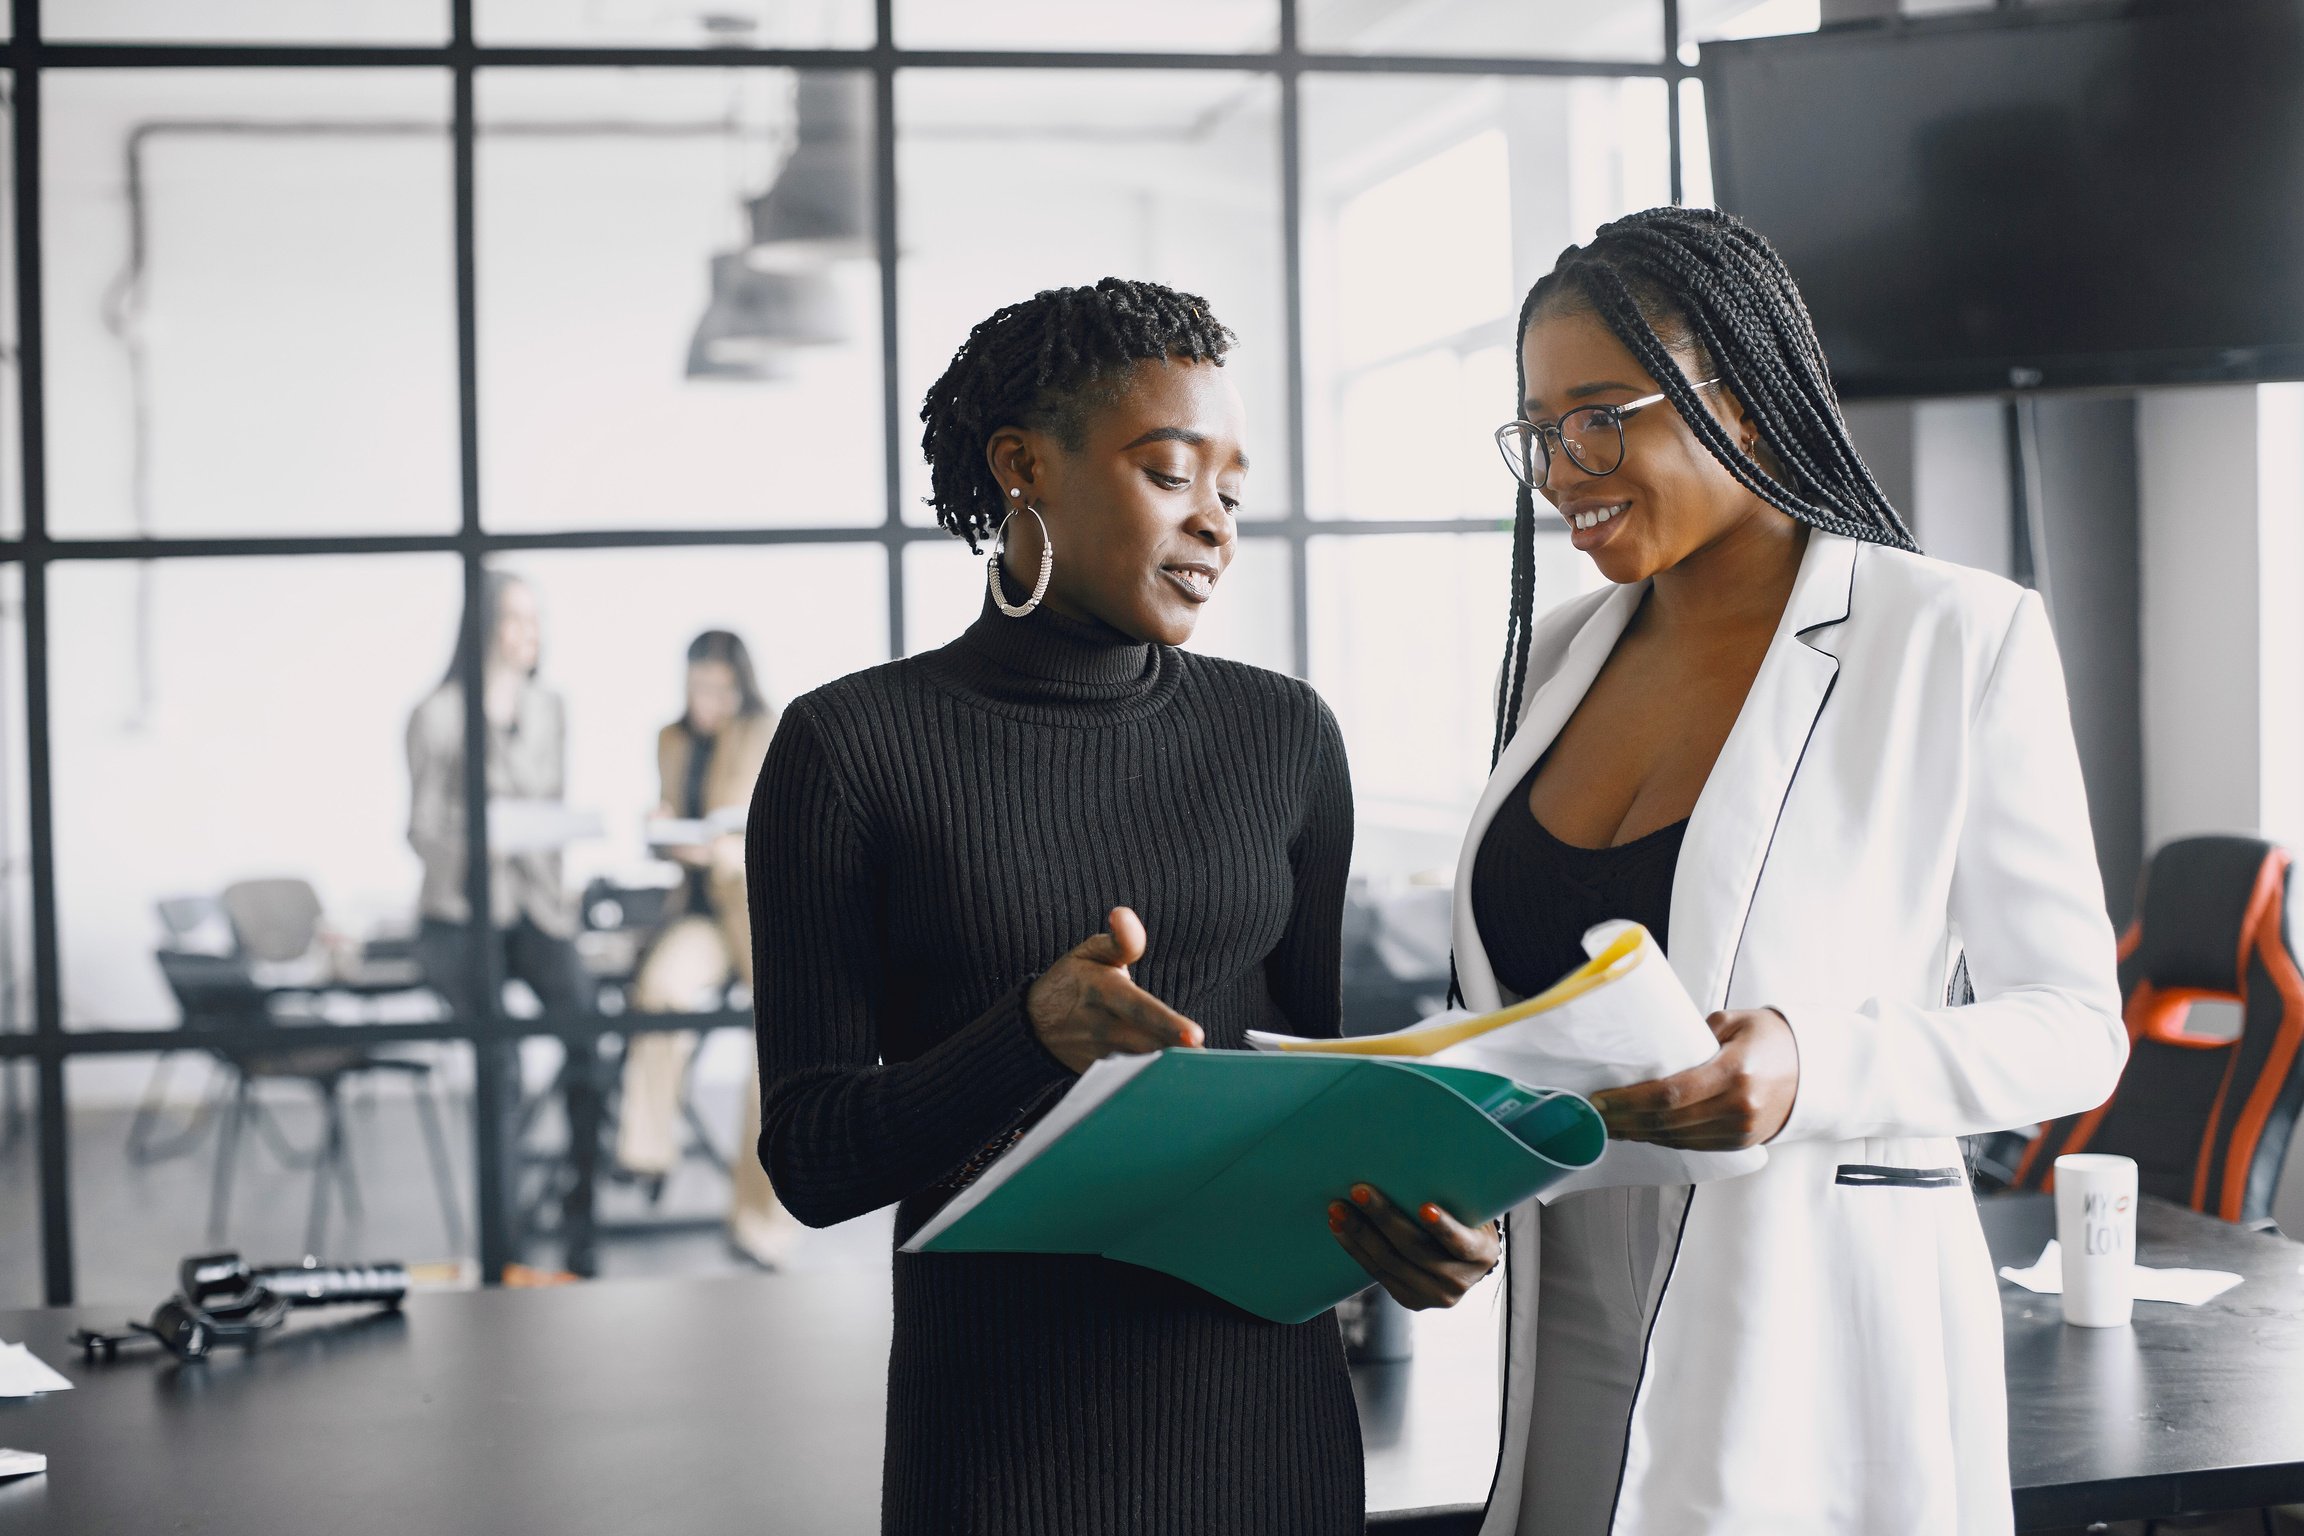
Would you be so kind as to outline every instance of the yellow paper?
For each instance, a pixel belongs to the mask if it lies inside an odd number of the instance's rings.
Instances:
[[[1648,956],[1647,931],[1639,925],[1629,925],[1613,942],[1586,963],[1543,992],[1510,1007],[1474,1017],[1378,1036],[1341,1039],[1293,1040],[1279,1042],[1280,1050],[1373,1056],[1428,1057],[1457,1044],[1558,1007],[1622,976]]]

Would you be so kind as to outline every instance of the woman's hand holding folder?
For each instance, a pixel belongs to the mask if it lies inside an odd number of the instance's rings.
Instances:
[[[1042,975],[1026,995],[1026,1012],[1045,1049],[1076,1075],[1107,1055],[1150,1053],[1173,1047],[1196,1048],[1205,1043],[1202,1028],[1136,985],[1127,967],[1144,956],[1148,940],[1143,922],[1129,907],[1115,907],[1108,917],[1108,931],[1087,938]]]
[[[1495,1267],[1501,1255],[1501,1237],[1493,1223],[1467,1228],[1434,1203],[1422,1205],[1415,1220],[1370,1184],[1354,1184],[1351,1203],[1331,1202],[1328,1222],[1340,1245],[1401,1305],[1412,1310],[1452,1307]]]

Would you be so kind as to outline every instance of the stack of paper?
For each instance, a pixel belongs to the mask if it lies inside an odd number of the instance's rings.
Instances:
[[[0,1398],[25,1398],[39,1393],[70,1389],[74,1384],[33,1355],[26,1346],[0,1344]]]
[[[1492,1072],[1530,1086],[1581,1094],[1653,1080],[1700,1065],[1718,1052],[1717,1041],[1658,947],[1641,924],[1616,922],[1596,926],[1583,937],[1590,961],[1541,994],[1484,1016],[1455,1009],[1389,1034],[1331,1041],[1251,1031],[1249,1042],[1259,1050],[1408,1058]],[[1759,1147],[1727,1152],[1689,1152],[1644,1143],[1611,1140],[1597,1165],[1561,1179],[1537,1196],[1547,1203],[1566,1193],[1611,1186],[1686,1184],[1747,1174],[1766,1164],[1766,1152]]]
[[[502,855],[553,851],[571,843],[602,836],[604,821],[597,810],[571,807],[561,802],[529,799],[495,798],[489,804],[489,840],[493,852]]]
[[[0,1480],[44,1472],[47,1466],[47,1457],[40,1453],[0,1448]]]
[[[645,833],[648,843],[655,847],[678,847],[704,845],[723,835],[741,835],[747,830],[748,806],[738,805],[717,810],[703,818],[653,818],[646,824]]]

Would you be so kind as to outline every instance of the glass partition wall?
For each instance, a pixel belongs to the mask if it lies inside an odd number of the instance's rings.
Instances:
[[[741,637],[769,708],[844,672],[945,643],[978,611],[982,571],[921,506],[917,398],[976,318],[1037,288],[1125,273],[1203,292],[1242,337],[1235,365],[1257,446],[1233,580],[1196,645],[1313,679],[1344,722],[1362,802],[1355,900],[1397,924],[1387,953],[1412,953],[1485,766],[1490,681],[1501,645],[1511,487],[1486,438],[1509,412],[1516,300],[1563,246],[1613,216],[1708,184],[1683,163],[1695,29],[1776,24],[1781,1],[1203,0],[1153,11],[1038,0],[745,0],[702,8],[467,0],[13,0],[0,57],[0,1171],[0,1305],[136,1300],[155,1286],[113,1224],[291,1252],[359,1215],[358,1147],[404,1147],[417,1253],[493,1280],[604,1222],[561,1164],[591,1165],[620,1052],[653,1033],[742,1084],[746,995],[734,975],[651,995],[634,974],[665,904],[690,878],[651,828],[673,800],[659,748],[684,709],[688,647],[709,631]],[[465,944],[465,917],[533,909],[540,946]],[[525,780],[507,790],[465,739],[524,730]],[[173,1156],[199,1157],[200,1210],[135,1181]],[[1551,535],[1539,545],[1540,604],[1593,579]],[[679,1132],[733,1150],[734,1116]]]

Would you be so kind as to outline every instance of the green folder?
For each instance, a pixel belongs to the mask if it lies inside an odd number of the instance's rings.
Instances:
[[[1373,1184],[1410,1212],[1430,1201],[1465,1223],[1484,1222],[1599,1158],[1606,1132],[1591,1104],[1571,1093],[1526,1087],[1496,1074],[1402,1059],[1193,1050],[1098,1061],[1048,1116],[906,1244],[906,1251],[1087,1253],[1163,1271],[1276,1323],[1304,1322],[1368,1285],[1371,1278],[1334,1239],[1325,1212],[1357,1183]]]

